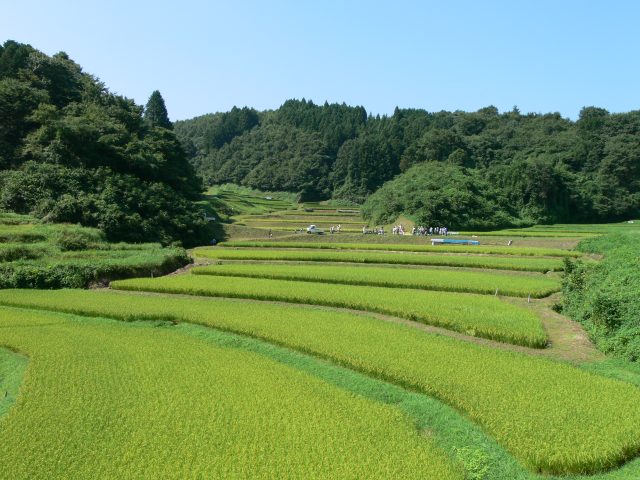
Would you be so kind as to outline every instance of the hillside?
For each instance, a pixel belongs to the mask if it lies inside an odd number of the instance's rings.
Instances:
[[[112,93],[95,77],[87,73],[63,52],[48,56],[28,45],[7,41],[0,48],[0,210],[31,215],[49,222],[71,222],[101,229],[109,241],[158,242],[167,244],[177,240],[189,245],[202,243],[208,238],[207,223],[192,202],[200,197],[201,185],[168,122],[159,122],[156,116],[165,107],[158,92],[154,93],[147,111],[129,99]]]
[[[594,107],[583,108],[576,122],[556,114],[521,113],[517,108],[501,113],[492,106],[473,112],[430,112],[423,110],[397,108],[392,116],[371,116],[361,107],[333,104],[318,105],[304,100],[289,100],[276,110],[261,112],[246,107],[175,123],[176,133],[189,152],[191,162],[205,181],[211,184],[230,182],[261,189],[301,192],[304,200],[337,198],[363,202],[387,182],[397,178],[393,185],[394,195],[381,194],[364,212],[376,222],[401,214],[417,215],[423,223],[443,222],[457,229],[477,228],[480,222],[487,228],[526,224],[564,222],[607,222],[639,217],[640,210],[640,111],[616,114]],[[477,218],[475,223],[460,220],[459,212],[450,214],[440,207],[438,215],[429,211],[429,204],[437,198],[444,199],[452,195],[479,196],[479,203],[490,203],[494,218]],[[435,162],[448,165],[451,181],[444,187],[428,180],[437,167],[426,166]],[[411,170],[420,165],[424,170]]]

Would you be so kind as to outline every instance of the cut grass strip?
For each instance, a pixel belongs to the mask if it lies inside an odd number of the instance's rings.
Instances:
[[[199,257],[226,260],[316,261],[321,262],[374,263],[445,266],[454,267],[466,267],[526,271],[535,271],[544,273],[550,271],[560,271],[564,268],[562,260],[553,258],[503,257],[488,256],[424,254],[407,252],[408,253],[340,251],[282,250],[251,249],[247,248],[237,249],[217,248],[198,248],[194,250],[194,256]]]
[[[615,467],[640,453],[640,391],[634,386],[583,371],[568,364],[476,345],[450,338],[426,333],[409,327],[352,314],[270,304],[246,303],[230,300],[214,300],[119,293],[106,291],[34,291],[0,290],[0,304],[41,308],[95,316],[107,316],[124,320],[172,320],[194,323],[248,335],[328,359],[347,367],[438,398],[455,408],[480,425],[524,465],[535,472],[558,474],[592,473]]]
[[[27,358],[15,352],[0,347],[0,417],[6,413],[14,403],[17,397],[19,388],[24,376],[28,362]]]
[[[555,248],[492,246],[439,245],[393,244],[349,243],[296,242],[290,241],[230,241],[223,244],[228,247],[291,248],[304,248],[338,250],[367,250],[390,251],[425,252],[490,254],[501,255],[532,256],[567,257],[581,257],[581,252]]]
[[[560,290],[560,284],[558,280],[539,275],[512,274],[438,269],[390,268],[366,266],[352,267],[341,265],[314,265],[304,264],[296,265],[271,263],[269,264],[229,264],[198,267],[191,270],[191,274],[262,278],[343,284],[350,285],[362,285],[397,288],[408,288],[441,291],[487,294],[496,294],[509,296],[542,298]]]
[[[549,340],[539,318],[529,310],[488,296],[364,286],[348,286],[322,283],[235,277],[217,277],[209,275],[177,275],[152,279],[143,278],[111,282],[113,289],[252,299],[340,307],[387,314],[484,338],[536,348],[544,348]]]

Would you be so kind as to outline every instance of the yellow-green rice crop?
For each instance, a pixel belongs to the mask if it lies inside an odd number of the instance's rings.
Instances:
[[[550,271],[559,271],[563,269],[563,260],[552,258],[504,257],[473,255],[439,255],[435,254],[378,252],[368,251],[364,252],[352,251],[329,251],[258,249],[243,248],[239,249],[217,248],[198,248],[194,250],[194,256],[215,259],[240,260],[302,261],[335,262],[370,263],[380,263],[414,265],[425,265],[479,268],[545,272]]]
[[[301,219],[293,219],[285,218],[281,219],[275,218],[271,219],[257,218],[249,216],[243,218],[242,221],[246,223],[250,223],[258,225],[271,226],[292,226],[296,225],[301,226],[306,226],[311,223],[322,227],[340,224],[343,225],[356,226],[363,227],[361,226],[367,222],[361,221],[354,221],[354,219],[337,219],[317,219],[313,218]]]
[[[572,473],[589,473],[614,467],[640,453],[640,390],[635,386],[589,373],[564,363],[477,345],[447,337],[430,334],[413,328],[360,315],[299,307],[218,299],[189,298],[93,291],[34,291],[0,290],[0,303],[27,306],[124,319],[169,319],[200,324],[248,335],[322,357],[367,374],[434,396],[451,405],[479,424],[523,464],[534,471],[559,474]],[[61,366],[82,368],[79,360],[87,356],[74,353],[68,362],[56,362],[54,374],[59,375]],[[167,348],[181,358],[188,358],[181,347],[170,344]],[[131,383],[127,377],[115,374],[114,387]],[[170,378],[180,380],[181,373],[171,371]],[[153,371],[160,371],[152,354]],[[92,342],[97,339],[88,334],[85,341]],[[163,405],[155,400],[150,403],[155,408]],[[128,353],[122,366],[127,368]],[[50,398],[40,400],[46,405]],[[189,402],[189,408],[199,404]],[[26,328],[25,335],[34,330]]]
[[[541,237],[564,238],[574,238],[591,237],[598,234],[583,232],[550,232],[522,229],[509,229],[511,230],[488,231],[484,232],[476,231],[470,231],[458,232],[462,235],[476,235],[480,237],[485,236],[516,237]]]
[[[548,338],[537,315],[525,308],[510,304],[492,296],[365,286],[348,286],[322,283],[235,277],[218,277],[210,275],[177,275],[152,279],[148,278],[132,279],[112,282],[111,287],[119,290],[150,291],[183,294],[268,300],[349,308],[392,315],[486,338],[536,348],[545,348]]]
[[[368,250],[391,251],[424,252],[489,254],[502,255],[533,256],[575,257],[582,256],[580,252],[554,248],[524,247],[496,246],[497,245],[479,246],[451,245],[441,245],[391,244],[353,243],[336,243],[273,241],[266,242],[254,241],[226,241],[223,246],[234,247],[249,247],[298,248],[329,249],[346,250]]]
[[[424,268],[391,268],[368,266],[351,267],[342,265],[283,264],[275,263],[257,264],[231,263],[210,265],[191,269],[192,274],[280,279],[353,285],[363,285],[472,293],[493,294],[497,291],[499,295],[542,298],[560,290],[560,281],[538,274],[511,274],[507,273],[470,271],[455,269],[451,270]]]
[[[355,396],[301,372],[254,353],[217,345],[173,329],[17,309],[0,308],[0,344],[28,354],[30,360],[18,400],[0,422],[0,476],[7,479],[222,478],[353,478],[432,478],[463,479],[459,469],[430,439],[421,437],[405,416],[394,408]]]

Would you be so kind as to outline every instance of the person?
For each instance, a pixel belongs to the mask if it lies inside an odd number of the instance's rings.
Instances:
[[[216,237],[215,239],[214,237],[211,241],[211,245],[215,246],[217,243]]]
[[[341,228],[341,224],[338,224],[337,227],[337,233],[340,233]]]
[[[511,240],[509,240],[507,245],[510,246],[512,245],[513,241]]]
[[[272,231],[270,228],[268,232],[268,237],[271,238],[272,238]]]
[[[368,233],[366,231],[366,226],[363,226],[362,231],[363,235],[364,234]]]
[[[332,226],[334,225],[330,226],[330,234],[333,234],[334,232],[334,226]]]

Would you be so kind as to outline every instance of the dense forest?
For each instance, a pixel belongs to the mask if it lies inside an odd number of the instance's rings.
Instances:
[[[28,45],[7,40],[0,48],[0,210],[33,215],[46,221],[78,223],[101,228],[109,240],[170,242],[181,241],[186,245],[202,244],[208,239],[207,224],[192,202],[201,196],[202,185],[172,129],[162,97],[159,92],[153,92],[145,109],[127,98],[110,93],[98,79],[86,73],[64,53],[48,56]]]
[[[364,108],[335,104],[318,105],[304,99],[286,101],[278,110],[261,112],[244,107],[175,123],[175,132],[187,151],[193,166],[207,184],[233,182],[259,189],[299,192],[303,199],[338,198],[365,204],[364,213],[375,223],[390,222],[403,213],[425,224],[443,223],[456,228],[484,228],[552,222],[601,222],[640,217],[640,111],[613,115],[600,107],[583,108],[577,122],[564,118],[558,113],[522,114],[517,108],[501,113],[492,106],[473,112],[430,112],[423,110],[397,108],[391,116],[369,116]]]
[[[363,212],[373,223],[387,223],[404,214],[422,224],[446,224],[453,228],[490,228],[551,222],[605,222],[640,217],[640,110],[615,115],[596,107],[583,108],[576,122],[557,114],[521,114],[517,108],[501,113],[492,106],[473,112],[437,112],[397,108],[392,116],[372,116],[362,107],[290,99],[276,110],[259,112],[247,106],[171,124],[160,92],[153,92],[145,109],[124,97],[111,93],[101,81],[85,72],[63,52],[49,57],[28,45],[8,41],[0,47],[0,210],[34,215],[46,221],[78,223],[101,228],[110,240],[204,243],[209,235],[202,214],[192,203],[201,195],[203,184],[235,183],[263,190],[296,192],[302,200],[335,199],[364,204]]]

